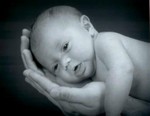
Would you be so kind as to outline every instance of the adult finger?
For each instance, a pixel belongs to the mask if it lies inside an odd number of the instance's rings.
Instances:
[[[83,104],[75,103],[73,103],[71,104],[74,109],[75,109],[74,112],[79,116],[96,116],[95,112],[93,112],[93,108],[85,105]]]
[[[29,42],[29,41],[25,36],[21,36],[21,44],[20,48],[22,60],[23,60],[23,65],[24,63],[25,68],[27,68],[27,65],[23,54],[23,50],[30,48],[28,47],[29,45],[28,46]]]
[[[52,89],[50,94],[51,94],[52,97],[58,100],[71,102],[72,103],[79,103],[79,104],[83,103],[83,99],[85,99],[85,94],[84,96],[83,92],[81,88],[76,88],[62,87],[57,87]]]
[[[29,40],[26,36],[22,35],[24,36],[21,36],[21,52],[25,49],[29,49]]]
[[[31,78],[26,77],[25,80],[25,81],[37,90],[38,90],[38,92],[44,95],[45,95],[45,91],[39,86],[30,79]]]
[[[58,87],[58,85],[54,83],[45,77],[32,70],[28,69],[29,70],[25,70],[23,73],[25,76],[30,78],[42,87],[43,89],[49,93],[50,93],[51,89],[55,87]]]
[[[48,93],[46,93],[48,92],[44,90],[44,89],[31,79],[27,77],[26,76],[25,81],[28,83],[37,90],[39,91],[37,92],[39,92],[45,96],[54,104],[58,107],[60,108],[59,102],[58,104]]]
[[[68,114],[74,111],[73,107],[71,106],[69,102],[63,101],[58,101],[60,105],[63,110],[63,112],[64,110],[66,114]]]
[[[86,116],[81,114],[86,114],[87,110],[86,112],[86,109],[89,110],[89,108],[87,108],[81,104],[75,103],[71,103],[67,101],[59,101],[59,103],[63,110],[62,110],[65,115],[66,116]],[[87,116],[89,116],[88,114]]]
[[[22,59],[26,69],[30,68],[31,69],[36,71],[40,74],[43,75],[42,71],[39,70],[36,65],[34,61],[33,60],[32,54],[31,53],[29,49],[28,51],[29,45],[29,40],[26,36],[22,36],[21,39],[21,53]]]
[[[29,68],[33,70],[37,70],[37,68],[34,62],[30,51],[26,49],[23,50],[23,54],[26,64],[27,64],[27,68]]]
[[[94,110],[92,108],[84,105],[80,103],[73,103],[66,101],[60,101],[60,104],[65,112],[70,115],[73,116],[81,116],[82,114],[88,116],[92,116],[96,113],[92,112]]]
[[[29,50],[25,49],[24,51],[23,49],[23,54],[25,62],[26,62],[27,68],[33,70],[42,75],[45,75],[42,73],[43,72],[39,70],[34,61],[31,53]]]
[[[22,35],[29,37],[30,33],[30,31],[29,30],[24,28],[22,31]]]

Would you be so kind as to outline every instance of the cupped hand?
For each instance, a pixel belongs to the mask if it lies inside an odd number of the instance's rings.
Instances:
[[[91,82],[81,88],[77,88],[61,87],[58,85],[52,82],[47,78],[46,78],[43,76],[32,70],[29,69],[24,71],[24,75],[28,78],[26,78],[27,82],[28,82],[41,93],[51,100],[52,99],[59,104],[59,106],[62,110],[68,114],[72,114],[77,113],[88,116],[94,116],[96,115],[104,112],[103,105],[104,105],[103,100],[104,102],[104,90],[105,88],[104,83],[98,82]]]

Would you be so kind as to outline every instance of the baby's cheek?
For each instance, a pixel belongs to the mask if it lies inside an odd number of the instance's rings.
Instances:
[[[69,77],[71,77],[71,76],[68,72],[64,70],[60,70],[58,74],[59,78],[63,79],[62,80],[67,82],[68,80],[69,82]]]

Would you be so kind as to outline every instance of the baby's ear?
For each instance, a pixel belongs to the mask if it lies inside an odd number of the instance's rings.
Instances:
[[[86,15],[82,15],[80,19],[80,22],[83,27],[84,28],[88,31],[91,36],[94,34],[94,28],[90,21],[90,20]]]
[[[86,15],[82,15],[80,18],[81,25],[87,30],[89,30],[91,23],[90,25],[90,20]]]

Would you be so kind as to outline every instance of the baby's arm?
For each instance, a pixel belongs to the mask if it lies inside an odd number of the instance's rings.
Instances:
[[[104,105],[106,114],[108,116],[116,116],[120,115],[121,112],[129,94],[130,89],[132,84],[133,74],[133,66],[129,56],[128,55],[125,50],[120,40],[121,35],[119,34],[109,32],[109,33],[100,33],[95,43],[96,54],[101,61],[103,62],[106,67],[108,71],[108,76],[106,80],[106,89]]]

